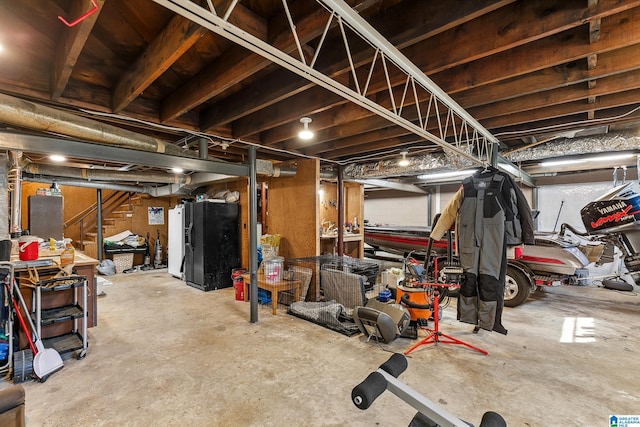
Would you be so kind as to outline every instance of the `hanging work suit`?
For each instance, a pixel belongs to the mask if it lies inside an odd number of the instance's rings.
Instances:
[[[464,180],[462,186],[444,210],[430,235],[434,239],[440,239],[455,221],[456,225],[456,246],[461,265],[464,271],[458,302],[458,320],[476,325],[481,328],[506,334],[507,330],[503,327],[501,320],[504,301],[504,286],[507,266],[506,251],[507,245],[526,243],[533,243],[533,222],[528,204],[524,196],[511,177],[493,168],[488,168]]]

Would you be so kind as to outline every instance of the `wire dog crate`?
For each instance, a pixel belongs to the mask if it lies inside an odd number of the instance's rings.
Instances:
[[[365,260],[357,258],[343,257],[335,255],[323,255],[311,257],[295,258],[288,260],[288,266],[300,266],[309,268],[313,271],[313,275],[310,293],[315,289],[315,298],[309,294],[309,300],[318,300],[320,297],[321,282],[320,284],[320,271],[328,269],[361,275],[366,277],[365,290],[372,291],[377,282],[380,267],[379,263],[373,260]]]
[[[374,288],[376,284],[380,267],[376,261],[365,260],[331,255],[323,255],[314,257],[297,258],[288,260],[289,268],[304,268],[312,273],[312,279],[309,289],[307,302],[292,304],[289,311],[292,314],[347,335],[359,333],[357,326],[353,323],[352,312],[356,306],[365,306],[367,299],[374,297]]]

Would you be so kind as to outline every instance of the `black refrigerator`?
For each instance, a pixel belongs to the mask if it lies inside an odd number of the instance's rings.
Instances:
[[[207,291],[233,286],[231,275],[234,268],[240,267],[240,242],[239,207],[237,203],[220,203],[213,201],[204,201],[200,202],[189,202],[184,205],[185,245],[183,270],[187,284],[201,290]]]

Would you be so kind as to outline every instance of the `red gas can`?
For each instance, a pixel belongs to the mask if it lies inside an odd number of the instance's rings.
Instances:
[[[242,277],[237,277],[234,279],[235,299],[239,301],[244,301],[244,281]]]
[[[244,301],[244,281],[241,276],[247,272],[246,269],[240,268],[233,268],[231,276],[232,280],[235,291],[235,299],[239,301]]]

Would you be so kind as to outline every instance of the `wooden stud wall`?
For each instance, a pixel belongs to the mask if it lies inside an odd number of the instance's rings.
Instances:
[[[359,233],[363,234],[364,198],[364,186],[358,183],[344,182],[344,195],[345,223],[353,223],[356,216],[359,226]],[[334,224],[334,229],[337,228],[338,214],[337,184],[332,182],[323,182],[320,186],[321,191],[320,202],[320,215],[318,221],[318,226],[326,229],[328,225],[327,221]],[[361,257],[364,252],[364,239],[359,239],[361,240],[345,242],[344,249],[344,254],[354,257]],[[332,239],[323,239],[321,243],[321,253],[331,253],[337,249],[333,246],[337,243]]]

